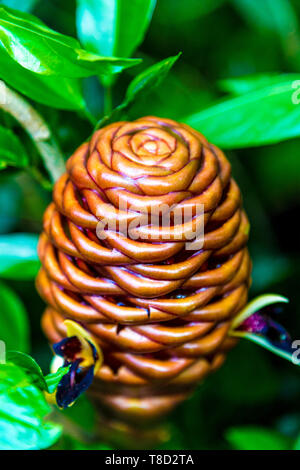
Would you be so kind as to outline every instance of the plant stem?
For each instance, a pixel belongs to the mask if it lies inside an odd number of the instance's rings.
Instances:
[[[65,170],[65,165],[63,156],[49,128],[44,120],[36,110],[22,97],[14,91],[7,87],[7,86],[4,82],[0,81],[0,84],[4,91],[1,95],[5,98],[0,100],[0,107],[6,112],[13,116],[26,131],[32,139],[42,158],[45,167],[50,175],[52,182],[55,182]]]
[[[104,115],[108,115],[111,113],[112,109],[112,87],[110,86],[108,86],[104,88]]]

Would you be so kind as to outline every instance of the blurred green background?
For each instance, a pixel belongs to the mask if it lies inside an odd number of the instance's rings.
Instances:
[[[152,21],[142,44],[133,57],[144,57],[143,64],[122,73],[114,89],[113,104],[119,104],[132,77],[146,66],[182,51],[182,55],[161,85],[132,107],[128,116],[133,118],[153,114],[178,120],[208,106],[224,95],[219,85],[219,80],[253,74],[278,73],[300,73],[300,36],[298,25],[300,18],[300,5],[299,1],[275,0],[158,0]],[[165,448],[184,449],[270,448],[289,449],[295,445],[300,428],[300,370],[291,364],[250,343],[241,342],[229,355],[223,368],[201,385],[193,397],[179,407],[169,419],[168,424],[172,429],[172,439]],[[251,223],[250,250],[253,261],[253,281],[250,298],[265,292],[275,292],[288,297],[291,301],[275,316],[290,332],[295,339],[300,338],[300,306],[299,285],[300,263],[298,222],[300,203],[300,138],[295,138],[281,143],[226,152],[233,169],[233,174],[241,187],[245,207]],[[44,306],[35,290],[32,274],[36,268],[34,261],[35,237],[26,244],[28,252],[20,266],[12,270],[5,267],[5,256],[8,250],[5,235],[11,233],[40,233],[42,226],[42,216],[52,194],[27,173],[8,168],[0,173],[0,239],[1,275],[7,285],[21,298],[30,320],[31,353],[46,372],[52,355],[40,328],[40,320]],[[91,134],[91,124],[77,113],[57,110],[35,103],[35,107],[50,125],[66,157]],[[2,2],[16,8],[26,7],[55,30],[76,37],[75,0],[36,0]],[[85,96],[92,114],[98,119],[103,115],[103,90],[96,78],[86,78],[84,82]],[[27,146],[24,132],[0,110],[0,123],[11,127]],[[0,301],[2,305],[2,316],[9,307],[6,301],[2,302],[0,284]],[[65,447],[74,448],[74,444],[65,437]],[[28,143],[28,151],[33,152],[32,148]]]

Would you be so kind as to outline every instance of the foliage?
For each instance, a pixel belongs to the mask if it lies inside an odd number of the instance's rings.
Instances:
[[[50,409],[41,390],[33,385],[28,378],[27,374],[20,368],[10,363],[0,365],[0,413],[1,447],[2,450],[11,449],[41,449],[50,447],[58,438],[61,432],[61,427],[49,421],[44,421],[44,418],[50,413]]]
[[[237,97],[229,98],[198,113],[185,117],[184,121],[193,127],[203,132],[212,141],[224,148],[238,148],[262,145],[281,142],[283,140],[299,136],[300,132],[298,117],[298,109],[295,102],[298,98],[296,89],[300,83],[300,75],[290,77],[288,73],[284,78],[279,76],[275,82],[273,75],[267,80],[261,81],[261,77],[249,77],[248,92]],[[244,78],[243,85],[248,84]],[[234,87],[232,79],[230,86]],[[272,112],[276,108],[276,113]]]
[[[128,112],[130,108],[140,97],[145,96],[154,88],[160,84],[163,80],[180,55],[179,53],[177,56],[167,58],[149,67],[133,79],[127,88],[123,102],[112,110],[110,114],[105,116],[101,120],[97,125],[97,129],[103,127],[111,122],[115,122],[122,119]]]
[[[40,367],[34,359],[30,355],[23,353],[19,351],[8,351],[6,356],[6,360],[20,367],[29,377],[31,382],[35,384],[41,390],[51,394],[54,393],[61,378],[69,371],[69,367],[61,367],[55,372],[48,374],[45,377]]]
[[[77,24],[78,36],[84,46],[89,50],[104,56],[130,57],[138,45],[141,43],[146,30],[150,22],[155,5],[156,0],[134,0],[130,3],[125,0],[114,0],[111,2],[92,0],[78,0],[77,5],[76,18]]]
[[[0,449],[39,449],[53,447],[61,449],[106,449],[107,443],[94,441],[95,414],[91,403],[82,396],[73,408],[54,412],[55,421],[64,423],[64,430],[47,417],[51,411],[44,394],[53,393],[67,369],[63,367],[53,374],[44,374],[52,356],[40,330],[40,317],[44,307],[34,289],[34,278],[39,267],[36,251],[37,238],[42,226],[42,213],[52,197],[49,190],[63,169],[65,158],[97,128],[119,119],[134,119],[144,115],[156,114],[190,124],[228,152],[234,176],[238,180],[252,227],[250,246],[254,267],[251,297],[270,290],[280,293],[280,297],[259,297],[255,304],[250,304],[247,315],[287,296],[291,302],[284,305],[284,323],[295,337],[300,330],[298,282],[299,276],[299,245],[296,224],[299,208],[300,132],[299,115],[300,93],[300,60],[299,3],[294,0],[163,0],[67,0],[63,3],[56,0],[0,0],[0,295],[1,307],[0,340],[5,341],[8,362],[0,365]],[[251,344],[242,341],[230,355],[224,367],[202,385],[200,389],[169,418],[172,437],[166,448],[187,449],[299,449],[300,416],[298,411],[299,370]]]

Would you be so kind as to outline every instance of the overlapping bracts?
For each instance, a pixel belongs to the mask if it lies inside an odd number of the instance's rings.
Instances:
[[[241,207],[240,190],[231,176],[230,165],[222,152],[197,132],[185,125],[166,119],[146,117],[133,122],[117,122],[94,133],[90,142],[83,144],[67,162],[67,171],[55,185],[53,202],[47,209],[44,219],[44,231],[40,238],[39,253],[42,265],[37,281],[38,290],[48,305],[43,318],[43,327],[50,341],[57,342],[65,335],[63,321],[67,318],[80,322],[97,339],[104,354],[104,363],[98,372],[92,392],[104,409],[110,409],[114,415],[131,420],[159,417],[170,410],[187,395],[199,381],[222,364],[227,350],[234,343],[226,336],[232,319],[246,303],[250,279],[251,264],[246,246],[249,228],[247,218]],[[201,204],[204,209],[204,244],[198,251],[186,250],[186,242],[193,236],[198,216],[196,209]],[[174,214],[185,209],[191,210],[192,219],[174,225]],[[160,223],[161,217],[169,207],[171,223],[168,227]],[[149,215],[158,208],[159,216],[153,221]]]

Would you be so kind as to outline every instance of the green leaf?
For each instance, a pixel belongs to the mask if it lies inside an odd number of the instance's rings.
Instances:
[[[35,384],[39,388],[48,392],[49,393],[54,393],[61,379],[69,370],[70,366],[64,367],[60,367],[55,373],[51,373],[45,376],[37,362],[30,356],[26,354],[19,351],[8,351],[6,358],[8,362],[12,362],[23,370],[29,376],[30,382]]]
[[[45,382],[47,387],[47,391],[50,393],[54,393],[59,383],[62,378],[69,370],[71,366],[70,365],[66,367],[61,367],[54,373],[49,374],[44,377]]]
[[[40,265],[37,253],[38,236],[33,234],[21,233],[0,235],[0,277],[8,279],[16,279],[20,280],[33,279],[36,275]]]
[[[117,121],[130,107],[135,102],[143,97],[163,81],[174,64],[177,61],[181,54],[180,52],[178,55],[167,58],[151,66],[135,77],[129,85],[123,102],[119,106],[114,109],[110,115],[106,116],[97,124],[97,129],[111,122]]]
[[[135,49],[142,41],[147,28],[150,22],[156,2],[156,0],[77,0],[77,24],[78,36],[84,46],[89,50],[104,56],[130,57]]]
[[[123,69],[139,63],[138,59],[121,59],[114,57],[103,57],[86,51],[80,48],[79,42],[73,38],[59,33],[49,28],[37,18],[30,14],[11,9],[0,5],[0,47],[5,52],[20,65],[26,69],[39,74],[46,75],[54,75],[72,78],[81,77],[85,77],[93,75],[108,75],[119,72]]]
[[[260,296],[259,296],[247,304],[241,312],[236,316],[232,322],[231,327],[232,330],[238,328],[246,319],[259,310],[269,305],[282,302],[287,304],[289,301],[288,299],[280,295],[274,294],[265,294]]]
[[[40,75],[23,68],[4,51],[0,48],[0,78],[4,80],[7,84],[11,86],[28,97],[38,102],[55,108],[71,110],[76,110],[83,109],[85,105],[82,93],[80,81],[78,79]]]
[[[3,450],[19,450],[42,449],[52,446],[57,440],[61,433],[61,427],[44,419],[49,414],[51,410],[44,397],[43,392],[31,383],[26,373],[14,364],[8,363],[0,366],[0,448]]]
[[[26,354],[19,351],[8,351],[6,358],[8,363],[10,362],[21,368],[30,378],[30,382],[35,384],[39,388],[42,390],[48,390],[47,384],[44,377],[41,369],[37,362],[30,356]]]
[[[28,163],[28,158],[26,152],[21,143],[19,139],[10,130],[0,126],[0,168],[2,169],[8,166],[11,166],[20,168],[25,167]]]
[[[290,439],[286,437],[275,431],[269,429],[258,427],[251,426],[253,427],[241,427],[228,429],[226,433],[226,437],[234,449],[241,450],[288,450],[291,444]]]
[[[131,104],[130,108],[126,114],[126,118],[132,120],[145,115],[159,116],[173,119],[177,121],[181,120],[183,115],[194,113],[206,108],[210,103],[214,102],[216,95],[208,86],[204,79],[198,79],[196,69],[185,63],[181,63],[180,66],[173,68],[168,72],[167,79],[163,80],[157,87],[152,88],[150,92],[142,95]],[[146,56],[143,60],[147,67],[153,65],[153,61]],[[130,75],[134,71],[129,71]]]
[[[270,86],[275,85],[289,81],[295,81],[299,80],[299,74],[284,74],[278,75],[279,74],[275,73],[270,74],[261,74],[249,75],[238,77],[221,80],[218,83],[221,90],[237,95],[242,95],[249,92]]]
[[[180,56],[181,52],[176,55],[177,56],[172,56],[161,61],[151,66],[144,71],[136,77],[132,81],[129,86],[126,93],[126,100],[132,102],[143,93],[148,93],[152,89],[160,84],[165,78],[169,71],[173,66]]]
[[[232,0],[232,2],[244,17],[254,28],[274,32],[284,38],[290,33],[296,29],[297,25],[297,17],[290,1],[288,0],[268,0]]]
[[[181,119],[187,124],[201,132],[213,143],[224,148],[239,148],[280,142],[300,135],[300,122],[299,118],[300,110],[298,105],[300,101],[299,97],[300,81],[294,81],[294,74],[292,78],[288,78],[283,83],[281,77],[273,85],[253,90],[245,95],[227,99],[199,112]]]
[[[29,327],[27,315],[22,303],[15,293],[3,283],[0,283],[0,294],[1,316],[0,340],[4,341],[7,350],[16,350],[27,351],[29,347]]]
[[[80,76],[87,76],[97,75],[106,77],[107,76],[109,77],[113,74],[119,73],[123,70],[131,67],[141,63],[142,59],[134,58],[130,59],[128,58],[110,57],[100,56],[86,51],[82,49],[77,49],[77,60],[81,66],[86,68],[88,72],[85,72],[85,75],[81,74]]]

